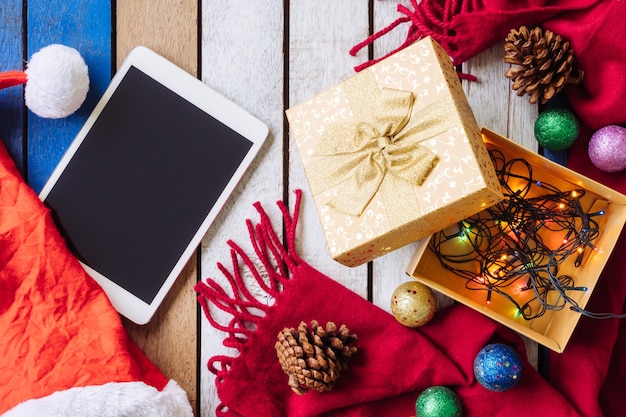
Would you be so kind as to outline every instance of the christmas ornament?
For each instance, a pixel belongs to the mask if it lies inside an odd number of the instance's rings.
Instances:
[[[443,386],[433,386],[423,391],[419,396],[416,402],[416,417],[460,417],[462,414],[462,405],[457,395],[450,389]]]
[[[26,71],[8,71],[0,74],[0,88],[5,88],[25,83],[24,96],[26,106],[34,113],[41,117],[54,119],[66,117],[78,110],[86,98],[89,87],[88,68],[78,51],[65,45],[55,44],[44,47],[33,55],[27,65]]]
[[[505,391],[514,387],[519,381],[522,370],[520,358],[514,349],[507,345],[499,343],[487,345],[479,352],[474,361],[474,373],[478,382],[484,387],[490,391],[499,392]]]
[[[301,322],[297,330],[293,328],[284,328],[279,334],[275,347],[280,364],[283,370],[289,377],[289,385],[295,393],[301,395],[312,389],[320,392],[331,391],[341,372],[347,369],[347,362],[357,350],[355,343],[358,339],[356,334],[351,334],[348,328],[344,325],[339,328],[332,322],[326,323],[325,329],[314,319],[310,324],[310,330],[305,322]]]
[[[590,139],[588,147],[588,154],[593,164],[599,169],[608,172],[618,172],[626,169],[626,129],[620,126],[614,125],[610,125],[597,130]]]
[[[514,29],[510,31],[506,38],[504,47],[505,53],[504,62],[518,65],[507,70],[505,76],[513,81],[512,89],[517,91],[518,97],[528,93],[530,97],[529,102],[533,104],[538,102],[544,104],[564,88],[567,83],[577,84],[583,79],[583,72],[573,70],[574,58],[570,43],[565,41],[558,35],[549,30],[543,30],[540,26],[530,30],[525,26],[521,26],[518,30]]]
[[[560,151],[565,150],[572,146],[579,134],[579,126],[576,117],[569,111],[565,109],[555,108],[541,113],[535,121],[534,132],[536,138],[538,142],[543,148],[555,151]]]
[[[429,322],[435,314],[436,306],[436,300],[432,291],[429,287],[416,281],[409,281],[398,286],[392,295],[391,304],[391,311],[395,318],[402,324],[408,327],[419,327]]]

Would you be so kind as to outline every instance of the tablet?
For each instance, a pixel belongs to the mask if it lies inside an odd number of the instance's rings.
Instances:
[[[55,221],[70,248],[90,275],[101,285],[116,309],[127,318],[140,325],[148,322],[214,220],[268,135],[267,126],[177,66],[145,47],[137,47],[129,55],[116,74],[107,90],[55,169],[40,194],[40,198],[51,210]]]

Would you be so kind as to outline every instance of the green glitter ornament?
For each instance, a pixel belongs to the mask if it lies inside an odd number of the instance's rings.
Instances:
[[[457,395],[449,388],[442,386],[433,386],[423,391],[418,398],[416,404],[416,417],[460,417],[462,414],[462,408],[461,403]]]
[[[571,112],[565,109],[556,108],[541,113],[535,121],[534,132],[536,138],[538,142],[543,148],[554,151],[560,151],[565,150],[572,146],[579,134],[579,128],[577,119]]]

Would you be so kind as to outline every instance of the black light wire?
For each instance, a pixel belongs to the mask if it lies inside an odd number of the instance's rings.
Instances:
[[[572,256],[576,255],[574,267],[581,266],[586,249],[597,250],[592,242],[599,236],[599,225],[594,218],[605,212],[586,213],[579,202],[586,192],[581,189],[562,191],[551,184],[534,179],[532,165],[524,159],[512,159],[507,161],[501,151],[489,150],[505,197],[503,201],[477,214],[457,223],[458,231],[450,232],[450,227],[432,236],[428,246],[437,256],[443,268],[466,280],[467,290],[487,291],[487,302],[491,301],[492,293],[496,293],[514,304],[523,318],[529,320],[543,316],[547,311],[559,311],[567,307],[585,316],[598,319],[611,318],[625,318],[626,314],[595,313],[585,310],[569,295],[574,291],[587,291],[587,287],[577,286],[571,275],[558,275],[560,265]],[[532,291],[532,296],[529,301],[521,304],[508,291],[509,287],[520,280],[526,280],[521,292]],[[545,231],[564,234],[563,243],[556,249],[549,248],[541,236]],[[460,237],[469,249],[463,251],[455,242]],[[533,190],[538,186],[542,191],[540,196],[531,197]],[[516,190],[510,187],[515,182]]]

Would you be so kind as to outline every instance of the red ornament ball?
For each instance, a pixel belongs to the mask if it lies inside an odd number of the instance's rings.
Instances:
[[[415,281],[410,281],[404,283],[397,287],[392,296],[391,303],[391,311],[395,318],[402,324],[408,327],[418,327],[427,323],[433,318],[436,308],[436,299],[431,289],[425,285]]]

